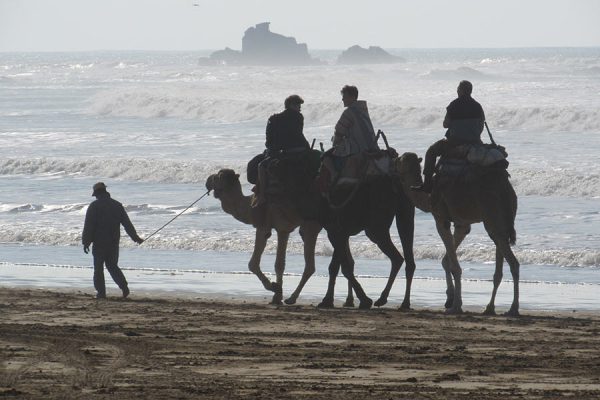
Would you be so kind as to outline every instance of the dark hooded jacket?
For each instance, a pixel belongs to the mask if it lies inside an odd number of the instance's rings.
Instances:
[[[120,225],[122,224],[130,238],[138,243],[140,239],[125,210],[121,203],[111,198],[108,192],[98,194],[97,199],[91,203],[87,210],[82,238],[83,245],[87,247],[92,243],[96,246],[101,248],[114,247],[118,248],[120,239]]]

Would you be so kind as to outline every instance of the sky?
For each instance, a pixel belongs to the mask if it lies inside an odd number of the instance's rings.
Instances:
[[[344,49],[356,44],[363,46],[375,45],[388,48],[577,47],[600,46],[600,0],[320,0],[304,0],[292,2],[284,0],[6,0],[0,0],[0,52],[15,51],[179,50],[204,50],[229,48],[240,49],[244,30],[261,22],[271,22],[271,31],[292,37],[312,49]]]

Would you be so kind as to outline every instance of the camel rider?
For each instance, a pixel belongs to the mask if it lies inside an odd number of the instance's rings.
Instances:
[[[459,83],[457,90],[458,98],[454,100],[448,105],[446,115],[443,122],[443,127],[448,129],[445,135],[447,137],[438,141],[431,146],[426,152],[424,168],[423,172],[424,176],[424,183],[419,186],[415,186],[413,189],[430,193],[433,185],[432,179],[434,174],[437,157],[446,155],[449,150],[456,146],[464,144],[482,144],[480,136],[483,130],[485,119],[484,111],[481,105],[471,97],[472,89],[472,84],[468,81],[464,80]]]
[[[345,157],[365,151],[373,151],[378,149],[375,133],[369,114],[366,101],[362,100],[358,100],[358,90],[356,86],[352,86],[346,85],[341,89],[342,101],[346,108],[343,112],[335,127],[334,135],[332,139],[333,149],[333,155],[337,157]]]
[[[255,202],[254,207],[260,205],[266,202],[266,192],[268,183],[267,170],[268,165],[273,159],[293,155],[297,155],[307,151],[310,147],[303,133],[303,116],[301,113],[301,105],[305,102],[300,96],[295,94],[287,97],[284,102],[285,111],[272,115],[268,120],[266,130],[266,145],[265,158],[258,165],[258,197]]]
[[[309,145],[303,133],[303,116],[301,113],[301,105],[305,102],[299,95],[291,95],[285,99],[284,103],[285,111],[272,115],[268,120],[266,131],[266,147],[268,156],[275,156],[282,153],[295,153],[304,151],[308,149]]]

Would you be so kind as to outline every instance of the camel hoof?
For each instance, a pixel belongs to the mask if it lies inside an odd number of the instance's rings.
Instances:
[[[504,314],[504,316],[513,317],[519,317],[520,315],[519,311],[516,309],[510,309],[509,311]]]
[[[445,314],[450,315],[455,315],[462,314],[463,312],[462,308],[460,307],[456,308],[450,308],[446,309]]]
[[[490,316],[496,316],[495,307],[493,307],[487,306],[483,313],[483,315]]]
[[[275,293],[275,295],[273,296],[271,301],[270,304],[275,305],[283,305],[283,298],[281,293]]]
[[[354,300],[346,300],[344,304],[343,303],[343,307],[348,308],[354,308],[355,306]]]
[[[400,311],[405,312],[411,311],[410,304],[408,304],[402,303],[399,309]]]
[[[270,303],[268,304],[274,305],[278,305],[276,306],[283,305],[283,303],[282,298],[275,295],[272,299]]]
[[[371,308],[373,304],[373,301],[369,298],[364,299],[366,300],[361,301],[359,305],[359,309],[363,310],[367,310]]]
[[[291,297],[289,298],[285,300],[284,299],[285,304],[290,305],[292,305],[296,303],[296,298],[293,298]]]
[[[334,307],[334,306],[333,302],[325,301],[323,301],[317,305],[317,308],[322,309],[333,309]]]
[[[385,305],[387,303],[387,299],[385,299],[381,298],[377,300],[374,304],[376,307],[380,307]]]

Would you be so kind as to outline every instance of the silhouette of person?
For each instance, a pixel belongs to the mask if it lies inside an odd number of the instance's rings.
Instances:
[[[287,97],[284,102],[285,111],[272,115],[268,120],[266,130],[266,149],[264,157],[258,164],[258,191],[256,200],[253,204],[254,208],[263,204],[267,201],[266,194],[268,183],[267,169],[270,162],[274,159],[284,157],[290,155],[298,155],[308,150],[310,147],[303,133],[303,124],[304,120],[301,111],[301,105],[305,102],[300,96],[295,94]]]
[[[433,179],[437,157],[444,156],[453,147],[464,144],[482,144],[480,136],[483,130],[485,119],[484,111],[481,105],[475,100],[471,96],[473,88],[471,82],[464,80],[459,83],[457,90],[458,97],[449,104],[447,108],[447,112],[443,122],[443,127],[447,128],[446,137],[438,141],[428,148],[426,154],[423,172],[424,178],[424,183],[412,189],[423,191],[430,193],[433,185]]]
[[[94,274],[93,279],[98,298],[106,298],[105,282],[103,269],[105,265],[112,278],[122,291],[123,299],[129,295],[129,290],[127,280],[118,266],[120,233],[121,224],[132,240],[139,244],[143,243],[143,239],[139,237],[122,204],[111,197],[104,182],[98,182],[93,187],[93,194],[96,198],[87,209],[82,237],[85,254],[89,253],[89,246],[93,243],[92,253],[94,261]]]
[[[341,90],[342,99],[345,109],[335,126],[334,135],[332,139],[333,151],[333,156],[344,157],[366,151],[371,151],[378,150],[375,133],[369,114],[366,101],[362,100],[358,100],[358,90],[356,86],[345,85]]]
[[[266,130],[266,147],[268,156],[274,156],[280,153],[291,153],[300,152],[308,149],[309,145],[303,133],[303,124],[304,120],[301,111],[301,105],[305,102],[299,95],[291,95],[284,100],[284,111],[273,115],[268,119]]]

